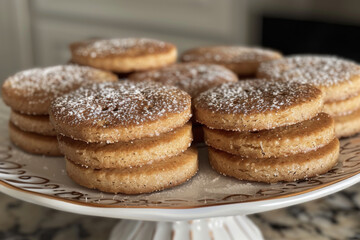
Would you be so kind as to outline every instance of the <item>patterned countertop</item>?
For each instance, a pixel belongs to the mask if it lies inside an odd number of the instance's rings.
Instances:
[[[290,239],[294,240],[301,239],[323,240],[332,239],[360,239],[360,184],[357,185],[336,194],[317,200],[287,208],[249,216],[259,227],[262,231],[265,239]],[[113,219],[86,216],[58,211],[28,203],[10,197],[0,193],[0,239],[13,240],[38,239],[55,240],[84,239],[88,240],[93,239],[107,239],[112,228],[119,220]]]

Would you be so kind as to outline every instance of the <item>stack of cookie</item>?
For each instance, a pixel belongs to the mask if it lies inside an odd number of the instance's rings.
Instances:
[[[118,74],[122,77],[126,77],[129,73],[134,72],[160,68],[166,66],[175,62],[177,57],[177,49],[173,44],[157,40],[144,38],[122,38],[118,39],[95,40],[72,43],[70,47],[72,57],[71,62],[81,65],[85,65],[97,68],[114,72]]]
[[[191,117],[191,97],[185,92],[175,87],[152,82],[141,82],[137,83],[126,81],[115,83],[106,83],[90,85],[58,98],[53,101],[50,108],[50,119],[59,135],[59,145],[66,158],[66,167],[69,177],[82,186],[107,192],[118,193],[135,194],[152,192],[179,185],[192,177],[198,170],[197,150],[190,148],[192,140],[191,125],[188,121]]]
[[[280,53],[272,50],[251,47],[233,46],[211,46],[209,47],[202,47],[191,49],[183,53],[181,57],[181,61],[184,62],[212,63],[222,65],[236,73],[240,79],[249,78],[255,77],[257,69],[260,63],[278,59],[283,57]]]
[[[159,82],[168,85],[176,86],[190,94],[193,99],[202,92],[223,83],[239,81],[237,77],[233,72],[222,66],[213,64],[189,63],[180,63],[159,69],[131,74],[128,78],[133,81],[150,81]],[[203,140],[202,126],[194,121],[193,128],[194,142],[202,142]]]
[[[299,55],[301,56],[294,56],[266,63],[260,65],[257,76],[276,80],[311,84],[321,89],[325,95],[324,111],[334,117],[335,121],[335,129],[337,137],[343,137],[350,136],[356,133],[360,132],[360,66],[353,62],[335,57],[323,56]]]
[[[4,83],[2,87],[2,98],[7,105],[11,107],[11,111],[9,127],[10,140],[20,148],[30,153],[54,156],[61,155],[59,150],[55,131],[49,121],[48,110],[51,101],[55,98],[87,84],[92,83],[111,81],[117,81],[117,76],[107,72],[88,67],[84,67],[68,65],[56,66],[44,68],[36,68],[20,72],[8,78]]]
[[[212,166],[219,173],[244,180],[264,182],[293,181],[310,177],[327,172],[337,163],[339,152],[339,142],[334,133],[334,121],[327,113],[321,113],[323,106],[323,95],[320,90],[310,85],[291,82],[279,82],[260,79],[256,79],[221,85],[200,94],[194,101],[196,119],[204,125],[205,141],[209,146],[209,159]]]

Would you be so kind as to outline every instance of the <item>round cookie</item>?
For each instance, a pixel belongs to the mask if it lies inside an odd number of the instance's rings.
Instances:
[[[324,102],[342,100],[357,95],[360,91],[360,66],[354,62],[336,57],[326,56],[304,55],[299,55],[261,64],[258,70],[257,77],[261,78],[265,78],[311,84],[321,89],[325,94]]]
[[[301,84],[293,82],[278,82],[261,79],[239,81],[235,83],[227,83],[204,92],[194,99],[195,114],[196,120],[210,128],[237,131],[255,131],[275,128],[282,126],[290,125],[310,119],[319,113],[323,106],[323,95],[320,90],[308,84]]]
[[[17,146],[21,149],[29,153],[42,155],[55,156],[60,156],[62,155],[58,147],[58,142],[56,137],[52,136],[46,136],[28,132],[23,131],[18,128],[13,124],[9,121],[9,137],[13,144]]]
[[[238,155],[250,158],[260,158],[283,157],[300,153],[304,153],[315,150],[328,144],[335,138],[334,121],[328,114],[320,113],[312,119],[289,126],[285,126],[273,129],[254,132],[243,131],[243,132],[228,131],[211,129],[204,127],[204,136],[206,144],[216,149],[224,151],[234,155]]]
[[[222,66],[213,64],[187,63],[180,63],[172,65],[159,69],[150,71],[135,73],[130,75],[129,79],[133,81],[153,81],[162,83],[168,85],[176,86],[181,89],[185,91],[191,95],[191,97],[196,97],[200,93],[211,88],[226,82],[234,82],[239,81],[237,77],[233,72]]]
[[[111,144],[101,143],[86,143],[81,141],[77,141],[67,137],[59,135],[59,147],[62,153],[69,159],[76,164],[85,165],[91,168],[120,168],[141,166],[146,164],[155,163],[167,158],[175,156],[187,150],[192,141],[192,128],[191,123],[187,123],[187,124],[170,132],[162,134],[158,136],[136,140],[129,142],[120,142]]]
[[[55,99],[50,108],[50,120],[58,133],[72,138],[76,140],[81,140],[87,142],[103,142],[112,143],[122,141],[124,142],[145,137],[152,137],[172,130],[184,125],[191,118],[191,97],[185,92],[173,86],[166,86],[159,83],[149,82],[135,82],[123,81],[115,83],[105,83],[89,85]]]
[[[72,57],[72,62],[80,64],[120,73],[124,73],[136,71],[141,71],[163,67],[175,62],[177,57],[177,48],[172,44],[158,40],[142,38],[124,38],[122,39],[116,39],[94,40],[74,43],[70,45]]]
[[[66,159],[66,169],[69,177],[78,184],[93,189],[97,189],[104,192],[118,193],[133,194],[148,193],[161,190],[179,185],[187,181],[196,174],[198,169],[197,150],[192,147],[180,155],[140,167],[111,169],[93,169],[74,164],[71,160]]]
[[[217,64],[222,65],[231,70],[240,76],[254,76],[260,63],[277,59],[282,58],[282,55],[278,52],[271,50],[251,47],[233,46],[211,46],[207,47],[202,47],[191,49],[183,53],[181,57],[182,62],[214,63]]]
[[[347,115],[359,109],[360,107],[360,93],[356,95],[351,97],[343,100],[325,102],[323,111],[331,115],[332,116],[340,116]]]
[[[35,133],[48,136],[55,136],[57,135],[53,127],[50,122],[49,117],[48,115],[27,115],[16,112],[12,110],[10,114],[10,121],[17,127],[23,131]]]
[[[340,141],[336,138],[327,145],[320,148],[315,151],[311,151],[306,153],[300,153],[286,157],[272,158],[263,158],[259,159],[255,158],[247,158],[226,153],[209,147],[209,161],[214,170],[226,176],[234,177],[240,180],[253,181],[271,183],[283,181],[294,181],[311,177],[328,172],[338,161]]]
[[[337,137],[339,138],[344,137],[348,137],[360,132],[360,109],[349,114],[341,116],[334,117],[335,123],[335,132]]]
[[[88,67],[72,65],[64,65],[60,66],[56,66],[43,68],[36,68],[20,72],[6,79],[2,87],[2,97],[5,103],[10,106],[13,110],[24,114],[35,115],[47,115],[50,104],[53,99],[89,83],[108,82],[112,82],[117,81],[117,76],[111,73]]]

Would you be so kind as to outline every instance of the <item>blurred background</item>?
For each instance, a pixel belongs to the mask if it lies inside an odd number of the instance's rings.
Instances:
[[[93,38],[130,37],[150,37],[175,43],[178,47],[180,52],[188,48],[203,45],[226,44],[249,45],[263,46],[280,50],[285,54],[304,53],[319,53],[334,54],[355,60],[360,62],[360,1],[356,0],[232,0],[106,0],[100,1],[96,0],[0,0],[0,82],[17,71],[35,66],[46,66],[68,62],[70,55],[68,49],[68,44],[74,41]]]

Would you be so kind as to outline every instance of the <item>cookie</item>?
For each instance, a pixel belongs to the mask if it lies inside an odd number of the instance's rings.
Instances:
[[[338,116],[347,115],[359,109],[360,107],[360,94],[357,94],[346,99],[337,101],[331,101],[324,103],[324,107],[323,111],[331,115],[332,116]]]
[[[16,112],[12,110],[10,114],[10,120],[15,126],[23,131],[35,133],[48,136],[55,136],[57,135],[53,127],[50,122],[49,117],[48,115],[27,115]]]
[[[92,68],[73,65],[64,65],[42,68],[36,68],[20,72],[6,79],[2,87],[2,97],[5,103],[14,110],[23,114],[36,115],[47,115],[50,104],[53,99],[89,83],[104,82],[112,82],[117,81],[116,75],[103,71]]]
[[[266,49],[256,48],[237,46],[211,46],[207,47],[202,47],[191,49],[183,53],[181,57],[181,61],[184,62],[212,63],[222,65],[231,70],[240,76],[254,76],[260,63],[282,58],[282,55],[278,52],[271,50]]]
[[[343,137],[348,137],[360,132],[360,109],[349,114],[341,116],[334,117],[335,123],[335,130],[336,136],[340,138]]]
[[[360,91],[360,66],[354,62],[336,57],[326,56],[300,55],[260,64],[257,75],[260,78],[266,78],[287,81],[311,84],[321,89],[325,94],[324,102],[342,100],[357,95]]]
[[[151,137],[165,133],[184,125],[191,118],[191,97],[185,92],[173,86],[166,86],[159,83],[149,82],[136,82],[123,81],[115,83],[105,83],[89,85],[81,88],[71,93],[61,96],[53,101],[50,108],[50,119],[56,131],[61,134],[77,140],[88,142],[105,142],[109,143],[129,141],[146,137]]]
[[[300,153],[304,153],[315,150],[328,144],[335,138],[334,125],[334,120],[328,114],[320,113],[312,119],[289,126],[285,126],[269,130],[265,130],[254,132],[245,131],[241,132],[228,131],[211,129],[204,127],[204,136],[206,144],[216,149],[224,151],[231,154],[238,155],[250,158],[271,158],[288,156]]]
[[[72,56],[72,62],[97,68],[120,73],[126,73],[136,71],[141,71],[163,67],[175,62],[177,57],[177,49],[173,44],[153,39],[139,38],[125,38],[121,39],[94,40],[74,43],[70,45],[70,48]]]
[[[61,156],[60,149],[59,151],[58,145],[57,138],[53,136],[46,136],[38,134],[23,131],[18,128],[13,124],[9,121],[9,136],[12,143],[21,149],[29,153],[42,155],[55,156]]]
[[[191,97],[196,97],[200,93],[211,88],[226,82],[234,82],[239,81],[237,77],[233,72],[222,66],[213,64],[187,63],[181,63],[177,64],[171,65],[170,66],[155,70],[143,72],[135,73],[129,76],[129,79],[133,81],[153,81],[162,83],[168,85],[176,86],[181,89],[185,91],[191,95]]]
[[[308,178],[328,172],[338,162],[339,150],[339,140],[336,138],[328,144],[314,151],[292,155],[287,157],[271,158],[247,158],[226,153],[209,147],[209,161],[214,170],[224,175],[234,177],[240,180],[263,182],[270,183],[284,181],[295,181],[301,179]]]
[[[175,156],[187,150],[192,141],[192,130],[191,122],[172,131],[150,138],[145,138],[128,142],[120,142],[111,144],[101,143],[86,143],[81,141],[71,140],[73,139],[61,135],[58,137],[59,143],[59,147],[62,153],[74,163],[87,166],[91,168],[117,168],[134,167],[157,162],[167,158]]]
[[[198,169],[197,150],[192,147],[180,155],[140,167],[111,169],[94,169],[74,164],[71,160],[66,159],[66,169],[69,177],[78,184],[93,189],[97,189],[104,192],[118,193],[133,194],[148,193],[161,190],[179,185],[185,182],[195,175]]]
[[[231,83],[227,83],[204,92],[194,99],[195,114],[196,120],[210,128],[237,131],[255,131],[269,129],[298,123],[312,118],[318,114],[322,109],[323,105],[323,95],[320,90],[308,84],[301,84],[294,82],[278,82],[261,79],[253,79]]]

